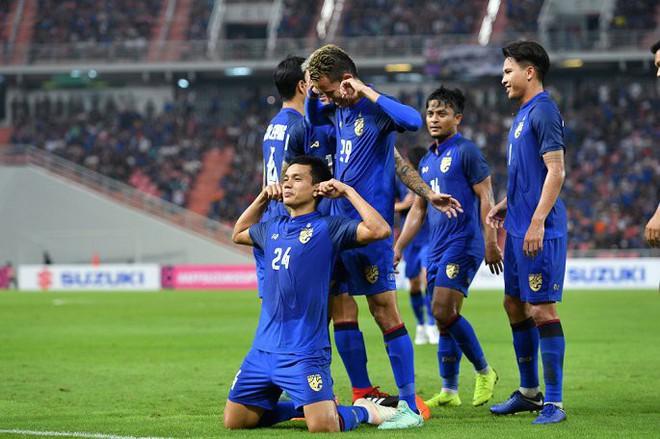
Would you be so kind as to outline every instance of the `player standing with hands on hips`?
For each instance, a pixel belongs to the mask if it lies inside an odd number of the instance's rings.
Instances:
[[[537,42],[522,41],[510,43],[502,49],[504,57],[502,82],[509,98],[521,104],[508,136],[507,155],[508,178],[507,196],[487,214],[487,223],[494,228],[504,227],[507,231],[504,256],[505,308],[513,334],[513,343],[520,375],[520,387],[503,403],[491,406],[490,411],[497,416],[527,411],[541,411],[534,424],[546,424],[562,422],[567,418],[563,406],[562,389],[565,340],[556,305],[562,299],[567,247],[567,218],[565,206],[559,195],[565,178],[564,155],[564,123],[558,107],[544,90],[544,78],[550,66],[548,54]],[[546,393],[545,400],[539,386],[538,359],[539,346],[541,353]]]

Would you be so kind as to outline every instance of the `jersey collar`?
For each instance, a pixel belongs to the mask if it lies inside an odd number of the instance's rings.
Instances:
[[[539,93],[532,98],[524,104],[521,106],[521,110],[524,109],[525,109],[533,103],[535,102],[542,97],[546,97],[549,95],[548,92],[544,91],[544,92]]]
[[[457,132],[456,134],[447,139],[439,145],[434,142],[429,148],[435,155],[439,155],[443,153],[447,149],[452,146],[456,144],[456,143],[462,136],[460,132]]]
[[[314,211],[307,214],[302,215],[292,218],[291,217],[287,226],[287,233],[291,231],[295,231],[295,230],[320,217],[322,215],[318,211]]]

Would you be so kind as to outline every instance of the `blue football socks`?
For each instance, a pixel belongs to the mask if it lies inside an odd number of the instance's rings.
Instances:
[[[529,389],[538,388],[539,384],[538,365],[539,333],[532,318],[530,318],[522,322],[511,324],[513,339],[513,343],[520,375],[520,387]]]
[[[335,342],[337,350],[341,357],[353,388],[368,388],[372,387],[367,369],[367,358],[363,335],[360,330],[357,322],[342,322],[334,325]]]
[[[412,343],[404,324],[383,334],[387,353],[389,357],[396,384],[399,390],[399,398],[406,401],[411,409],[416,413],[418,413],[415,395],[414,358],[414,353]]]
[[[560,320],[556,319],[545,322],[537,326],[540,339],[540,348],[543,365],[545,389],[545,403],[562,403],[563,366],[565,347],[565,340]]]

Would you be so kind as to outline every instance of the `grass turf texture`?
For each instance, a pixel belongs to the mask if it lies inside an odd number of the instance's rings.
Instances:
[[[21,293],[0,291],[0,429],[83,432],[135,436],[214,438],[276,437],[308,435],[303,422],[291,422],[267,429],[230,432],[221,427],[222,410],[230,384],[252,340],[260,305],[254,292],[73,293]],[[489,404],[502,401],[519,385],[509,328],[501,303],[502,293],[477,291],[466,301],[463,314],[473,323],[489,361],[501,376],[492,402],[475,409],[470,404],[474,387],[473,367],[463,358],[460,391],[464,404],[456,409],[436,408],[423,430],[384,432],[364,424],[349,437],[409,437],[414,434],[426,437],[460,438],[533,437],[656,437],[660,428],[660,395],[658,384],[660,365],[660,345],[657,340],[660,305],[657,291],[568,291],[559,309],[567,340],[564,398],[569,422],[553,426],[532,426],[533,414],[495,418],[488,413]],[[363,299],[359,299],[372,381],[386,391],[396,391],[382,339]],[[418,393],[427,399],[440,389],[435,345],[415,346]],[[339,401],[350,402],[350,384],[337,352],[332,368]],[[414,335],[414,322],[406,293],[399,293],[399,304],[410,332]],[[0,439],[26,436],[0,433]]]

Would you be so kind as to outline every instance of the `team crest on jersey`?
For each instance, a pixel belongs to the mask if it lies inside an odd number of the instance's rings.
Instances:
[[[318,140],[316,141],[312,144],[310,145],[310,149],[314,148],[318,148],[320,147],[320,143]]]
[[[308,223],[305,228],[301,230],[299,237],[299,241],[303,244],[306,244],[311,238],[313,233],[313,229],[310,223]]]
[[[449,279],[453,279],[456,278],[459,272],[460,266],[457,264],[451,263],[446,265],[446,274]]]
[[[541,289],[542,283],[542,274],[540,273],[538,274],[530,274],[529,277],[529,285],[532,291],[537,292]]]
[[[379,273],[378,266],[374,265],[370,265],[370,266],[365,267],[365,277],[368,282],[372,284],[374,284],[378,279]]]
[[[451,165],[452,161],[452,157],[450,156],[446,156],[448,157],[443,157],[441,161],[441,167],[440,165],[441,172],[446,173],[449,169]]]
[[[514,138],[516,138],[517,139],[521,134],[524,124],[524,120],[520,122],[516,128],[514,134]]]
[[[311,389],[317,392],[318,392],[323,388],[323,384],[321,375],[319,374],[314,374],[312,375],[308,375],[307,378],[308,383]]]
[[[360,113],[354,124],[354,131],[355,133],[358,137],[362,135],[364,131],[364,119]]]

